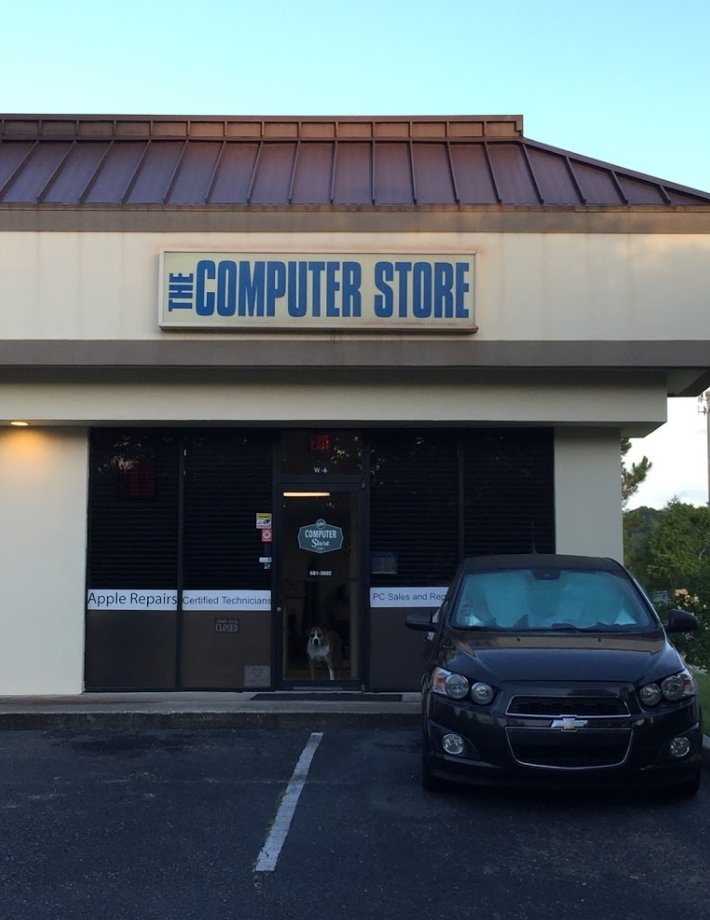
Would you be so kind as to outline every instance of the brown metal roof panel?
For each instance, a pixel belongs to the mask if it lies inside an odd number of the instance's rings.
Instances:
[[[414,143],[412,147],[414,177],[418,204],[456,204],[456,198],[452,180],[452,173],[446,144],[428,143]]]
[[[667,198],[664,194],[660,185],[654,182],[638,180],[622,173],[617,173],[617,177],[622,190],[630,205],[649,204],[667,204]]]
[[[77,144],[69,155],[52,184],[43,197],[43,201],[50,203],[63,204],[75,204],[79,203],[84,190],[99,166],[109,147],[108,143],[92,143]]]
[[[668,196],[670,204],[675,206],[682,205],[690,205],[707,204],[710,199],[710,195],[701,193],[696,195],[690,191],[686,193],[675,188],[671,188],[664,186],[665,191]]]
[[[95,204],[120,204],[128,186],[146,148],[146,142],[128,142],[120,141],[113,144],[105,159],[101,164],[95,180],[85,195],[84,203]]]
[[[264,143],[261,152],[257,166],[249,203],[259,205],[284,205],[289,203],[289,196],[292,185],[292,174],[297,146],[295,143]]]
[[[613,172],[610,168],[601,168],[571,158],[570,163],[586,203],[590,205],[613,205],[626,204],[623,193],[615,180]]]
[[[522,147],[517,144],[492,143],[488,145],[488,149],[494,178],[500,194],[502,204],[509,205],[538,205],[540,201]]]
[[[335,155],[333,185],[333,204],[369,205],[373,203],[372,174],[372,147],[370,143],[347,142],[336,144]]]
[[[158,204],[163,202],[180,156],[183,150],[183,142],[152,142],[131,181],[130,187],[125,197],[125,204]]]
[[[577,205],[582,203],[581,198],[573,179],[565,157],[539,150],[535,148],[528,148],[528,154],[530,165],[538,185],[544,205]]]
[[[64,142],[47,142],[39,145],[35,148],[7,188],[3,197],[4,201],[10,203],[36,203],[47,184],[70,149],[71,144]]]
[[[222,146],[221,142],[189,142],[179,162],[172,186],[168,193],[166,203],[182,205],[199,204],[204,204],[209,191],[209,186]]]
[[[5,185],[9,183],[15,173],[21,165],[23,160],[30,152],[34,142],[30,141],[26,142],[8,142],[0,143],[0,193]]]
[[[383,205],[410,204],[414,203],[409,147],[408,143],[382,142],[375,145],[374,180],[374,196],[376,205]]]
[[[216,172],[213,179],[213,187],[207,202],[214,204],[228,204],[241,205],[246,204],[251,187],[254,170],[260,146],[258,142],[252,143],[227,143],[221,158],[216,166]]]
[[[292,191],[292,204],[330,204],[334,150],[334,143],[302,143],[299,149]]]
[[[454,178],[459,198],[460,204],[498,204],[495,187],[493,183],[484,148],[482,144],[472,143],[470,144],[452,144],[450,149]]]

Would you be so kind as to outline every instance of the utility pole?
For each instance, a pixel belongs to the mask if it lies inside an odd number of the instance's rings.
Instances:
[[[708,479],[708,504],[710,507],[710,390],[707,390],[698,397],[699,408],[699,412],[705,415],[707,431],[707,457]]]

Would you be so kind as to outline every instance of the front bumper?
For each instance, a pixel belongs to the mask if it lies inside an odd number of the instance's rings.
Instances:
[[[702,734],[697,699],[644,711],[639,705],[632,687],[580,684],[533,686],[505,686],[488,708],[431,693],[424,696],[424,754],[433,776],[458,782],[493,785],[574,786],[644,784],[660,786],[689,782],[696,777],[702,761]],[[445,753],[441,739],[448,733],[455,733],[464,740],[464,750],[459,756]],[[677,737],[688,738],[689,750],[682,758],[672,756],[669,745]],[[538,700],[536,712],[521,711],[515,700]],[[597,713],[591,701],[601,702]]]

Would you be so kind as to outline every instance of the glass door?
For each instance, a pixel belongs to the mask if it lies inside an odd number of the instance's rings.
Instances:
[[[331,487],[319,481],[316,487],[299,486],[281,489],[280,564],[277,590],[281,629],[281,683],[289,685],[356,681],[360,678],[359,586],[360,582],[360,513],[361,487],[342,485]]]

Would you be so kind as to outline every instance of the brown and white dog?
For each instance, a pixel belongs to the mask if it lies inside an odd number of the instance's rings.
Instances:
[[[315,679],[315,668],[317,664],[324,664],[328,669],[330,680],[336,680],[336,673],[342,662],[342,647],[340,637],[333,631],[327,631],[321,627],[315,625],[309,632],[307,647],[307,652],[309,663],[311,679]]]

